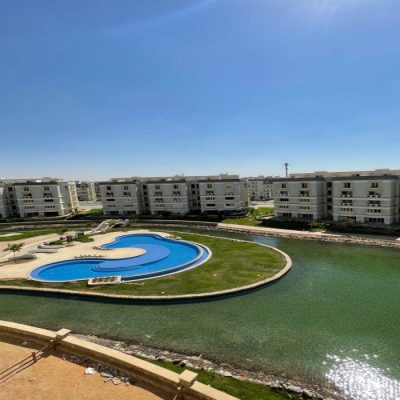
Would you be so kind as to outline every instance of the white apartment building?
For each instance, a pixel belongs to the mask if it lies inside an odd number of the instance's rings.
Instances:
[[[5,184],[4,183],[0,183],[0,219],[4,219],[8,218],[10,214],[8,201],[7,196],[7,188]]]
[[[100,192],[104,215],[139,215],[143,212],[141,193],[141,183],[135,180],[123,179],[115,179],[115,180],[103,182],[99,182]]]
[[[273,198],[273,178],[271,177],[257,176],[259,177],[251,177],[247,178],[248,183],[248,187],[249,197],[250,201],[262,201],[269,200]]]
[[[79,202],[80,201],[94,201],[98,198],[97,197],[95,189],[95,185],[93,182],[89,182],[77,181],[76,184],[76,189]]]
[[[346,220],[350,218],[361,223],[378,223],[391,224],[399,221],[399,176],[374,176],[361,176],[339,177],[332,178],[333,202],[333,218],[335,221]]]
[[[41,180],[13,181],[11,185],[15,199],[18,211],[18,216],[22,218],[31,217],[44,217],[65,216],[78,211],[78,204],[74,182],[63,182],[58,180],[46,179]]]
[[[333,172],[319,171],[314,173],[298,174],[291,174],[288,179],[275,179],[274,187],[275,216],[280,217],[307,219],[331,219],[338,221],[352,219],[359,223],[393,224],[400,221],[399,199],[400,193],[400,170],[379,169],[372,171]]]
[[[150,213],[153,215],[165,213],[184,215],[188,214],[190,210],[189,197],[189,184],[184,180],[172,180],[170,181],[149,181],[143,184],[143,190],[148,199],[148,205]]]
[[[198,181],[199,187],[200,207],[201,213],[227,213],[227,214],[243,210],[248,207],[248,183],[238,178],[234,179],[224,178],[219,179],[209,178],[211,179],[200,180]]]
[[[315,177],[316,178],[293,178],[289,179],[283,178],[274,180],[274,195],[275,217],[282,217],[308,219],[321,219],[326,217],[326,183],[324,179]]]
[[[105,215],[144,214],[156,215],[160,214],[183,215],[194,213],[232,213],[240,211],[248,206],[248,186],[246,181],[242,180],[236,175],[221,174],[213,176],[186,176],[178,175],[171,177],[153,177],[115,178],[109,181],[99,183],[101,199]]]

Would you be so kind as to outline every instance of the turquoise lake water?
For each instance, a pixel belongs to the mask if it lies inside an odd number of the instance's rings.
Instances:
[[[90,300],[77,298],[49,297],[11,293],[0,293],[0,318],[54,329],[66,327],[80,333],[100,335],[193,353],[197,352],[213,358],[235,361],[240,364],[309,379],[332,381],[349,392],[354,400],[392,400],[400,397],[400,367],[400,250],[274,238],[252,235],[226,235],[272,245],[288,253],[293,259],[293,268],[285,277],[270,286],[242,295],[210,301],[161,304]]]

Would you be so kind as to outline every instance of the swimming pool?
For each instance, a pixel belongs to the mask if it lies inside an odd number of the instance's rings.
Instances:
[[[134,257],[115,259],[107,258],[107,251],[104,258],[91,258],[68,260],[48,264],[35,269],[30,274],[30,279],[49,282],[63,282],[85,280],[92,278],[115,276],[120,276],[122,281],[131,281],[152,278],[178,272],[198,266],[208,260],[211,255],[210,250],[205,246],[187,241],[170,239],[156,234],[130,234],[117,237],[111,243],[101,246],[103,249],[138,248],[145,250],[144,254]]]

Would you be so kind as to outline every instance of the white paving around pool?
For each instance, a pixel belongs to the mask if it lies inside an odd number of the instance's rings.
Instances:
[[[102,256],[105,258],[125,258],[138,256],[144,254],[145,250],[138,248],[104,249],[95,248],[110,243],[118,236],[130,234],[151,233],[166,237],[171,236],[164,232],[157,232],[146,230],[133,230],[125,232],[116,232],[93,235],[92,237],[95,241],[86,243],[74,242],[72,245],[61,248],[55,253],[36,253],[38,258],[33,260],[21,261],[15,263],[11,261],[0,266],[0,279],[16,279],[27,278],[32,270],[38,267],[55,262],[73,259],[76,257],[89,256],[94,257]],[[43,243],[44,239],[39,236],[34,244],[30,244],[22,249],[17,255],[21,255]],[[9,252],[8,256],[0,257],[0,261],[4,261],[13,255]]]

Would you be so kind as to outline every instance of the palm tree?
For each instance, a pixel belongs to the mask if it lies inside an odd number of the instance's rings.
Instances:
[[[14,254],[14,262],[16,262],[16,253],[20,251],[23,248],[24,244],[25,243],[17,243],[15,244],[8,244],[7,248],[6,248],[2,251],[7,252],[13,252]]]

